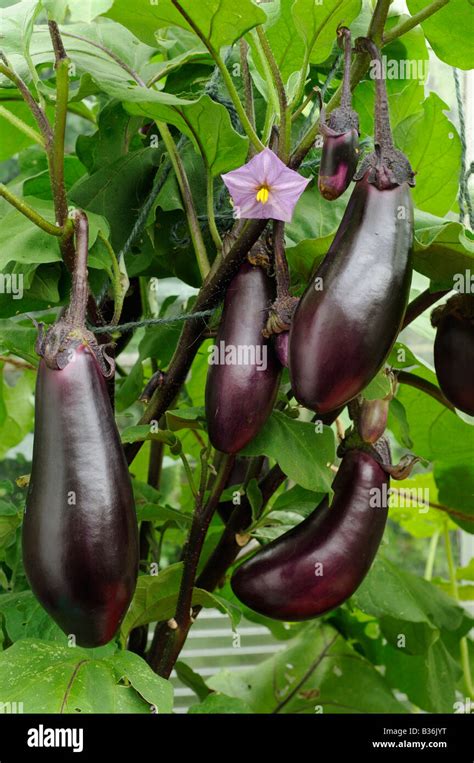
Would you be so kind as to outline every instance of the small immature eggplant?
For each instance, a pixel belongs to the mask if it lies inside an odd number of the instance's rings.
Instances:
[[[386,428],[390,403],[390,397],[382,399],[366,400],[362,401],[358,423],[358,428],[360,436],[365,443],[374,444],[384,433]]]
[[[110,372],[106,357],[84,325],[85,301],[87,297],[87,228],[85,218],[78,216],[78,252],[78,268],[83,268],[82,277],[76,272],[73,281],[73,300],[67,313],[38,342],[37,349],[41,356],[36,384],[33,462],[23,527],[23,557],[26,574],[36,597],[65,633],[74,636],[79,647],[95,647],[106,643],[113,638],[133,596],[138,569],[138,535],[132,488],[104,377]]]
[[[408,299],[411,277],[411,251],[413,236],[413,211],[409,186],[414,184],[413,173],[406,157],[393,146],[389,122],[385,88],[382,80],[377,79],[375,152],[366,159],[357,174],[357,181],[338,230],[329,251],[298,304],[291,326],[289,342],[289,366],[292,385],[296,398],[308,408],[324,413],[345,404],[360,393],[384,363],[401,327]]]
[[[432,323],[437,329],[434,347],[434,357],[436,374],[441,388],[447,399],[458,409],[474,417],[474,295],[454,295],[445,305],[434,310],[432,316]]]
[[[386,523],[389,479],[387,473],[371,453],[359,450],[348,450],[344,455],[333,484],[334,496],[330,507],[326,497],[312,514],[291,530],[270,543],[239,567],[233,574],[231,583],[234,593],[245,605],[263,615],[277,620],[298,621],[314,618],[339,606],[353,594],[369,571],[381,541]],[[382,448],[388,449],[384,441]]]
[[[270,340],[263,337],[262,331],[265,327],[267,312],[274,296],[273,283],[262,267],[245,262],[227,289],[221,322],[211,356],[206,386],[206,411],[210,441],[215,448],[226,453],[237,453],[257,434],[270,414],[277,394],[281,368]]]
[[[357,113],[352,109],[352,103],[350,81],[351,51],[351,35],[350,30],[341,26],[338,31],[339,39],[343,41],[345,61],[341,100],[341,105],[332,111],[327,122],[325,120],[325,110],[321,107],[320,116],[320,131],[324,138],[319,172],[318,187],[322,196],[329,200],[337,199],[348,187],[356,171],[359,153],[359,122]]]

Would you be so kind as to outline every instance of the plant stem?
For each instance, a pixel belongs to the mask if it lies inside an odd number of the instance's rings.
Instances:
[[[284,236],[285,222],[275,220],[273,224],[273,241],[274,261],[277,290],[277,298],[289,296],[290,278],[288,264],[285,253]]]
[[[448,522],[446,522],[444,528],[444,536],[446,549],[446,553],[451,587],[451,594],[454,599],[459,602],[459,596],[456,573],[456,567],[453,555]],[[474,697],[474,687],[471,674],[469,655],[469,650],[467,638],[463,637],[460,641],[460,646],[461,662],[463,671],[464,679],[469,696],[472,698]]]
[[[449,292],[451,290],[443,290],[435,292],[431,292],[427,289],[421,293],[408,305],[402,327],[403,329],[416,319],[421,314]]]
[[[248,61],[249,46],[245,39],[241,37],[240,44],[240,59],[242,78],[244,88],[245,106],[246,114],[253,129],[255,130],[255,113],[252,81]],[[252,144],[250,149],[253,149]]]
[[[268,64],[275,90],[278,97],[280,121],[279,156],[282,161],[287,162],[289,157],[291,140],[291,119],[284,85],[281,78],[281,74],[266,36],[263,27],[257,26],[256,31],[264,56]]]
[[[313,101],[315,93],[319,93],[319,89],[317,87],[313,87],[311,91],[304,100],[298,109],[293,113],[291,118],[293,122],[300,116],[308,105]]]
[[[55,54],[56,84],[56,103],[52,149],[48,154],[52,189],[55,206],[57,221],[60,225],[64,225],[68,212],[67,199],[64,182],[64,149],[69,87],[69,68],[70,62],[64,49],[56,22],[50,20],[48,24]]]
[[[206,161],[207,191],[207,209],[209,230],[214,243],[218,252],[220,252],[222,248],[222,241],[216,224],[214,206],[214,179]]]
[[[76,237],[76,253],[72,281],[72,286],[71,301],[66,313],[66,319],[72,326],[82,328],[85,324],[88,296],[88,272],[87,268],[88,248],[88,220],[86,214],[79,210],[75,210],[72,215]]]
[[[347,109],[350,109],[352,104],[352,95],[350,78],[352,54],[351,41],[351,33],[349,29],[344,28],[339,32],[343,39],[344,61],[344,66],[341,97],[341,106]]]
[[[451,411],[455,410],[454,406],[450,403],[439,388],[432,383],[412,373],[402,370],[397,370],[396,373],[397,380],[401,383],[406,384],[422,391],[434,398],[439,403]]]
[[[184,166],[181,159],[170,131],[166,123],[157,120],[156,124],[168,152],[169,157],[176,175],[177,180],[181,193],[196,256],[200,272],[203,280],[205,279],[210,269],[208,258],[197,216],[191,190]]]
[[[8,62],[4,56],[0,55],[0,59],[5,63],[0,63],[0,73],[9,79],[17,87],[21,94],[23,99],[28,106],[36,121],[44,140],[44,144],[47,149],[52,140],[52,129],[46,116],[40,106],[35,100],[31,94],[26,84],[9,66]]]
[[[449,0],[435,0],[434,2],[424,8],[420,11],[409,18],[401,22],[395,26],[383,36],[383,43],[386,44],[400,37],[431,16],[443,7],[449,3]]]
[[[358,38],[356,45],[359,50],[365,50],[370,54],[371,60],[376,62],[376,74],[375,78],[376,92],[374,136],[374,143],[382,148],[390,149],[393,148],[393,139],[390,124],[390,118],[385,80],[383,74],[383,68],[381,54],[379,49],[375,43],[369,38]]]
[[[433,572],[434,564],[438,542],[440,535],[440,531],[436,531],[431,538],[429,547],[428,556],[426,562],[424,576],[424,580],[431,581]]]
[[[190,488],[192,492],[195,499],[199,496],[195,485],[194,480],[193,474],[188,460],[184,452],[180,452],[180,457],[183,464],[187,480]]]
[[[42,230],[51,235],[60,238],[65,232],[64,228],[58,226],[48,221],[44,218],[30,206],[24,202],[24,200],[17,196],[12,192],[2,183],[0,186],[0,196],[3,198]]]
[[[9,122],[15,127],[26,135],[37,144],[44,148],[44,140],[41,134],[3,106],[0,104],[0,117],[2,117]]]
[[[219,53],[213,46],[186,11],[177,0],[171,0],[173,5],[188,23],[191,28],[209,51],[219,69],[231,99],[239,117],[244,131],[256,149],[260,152],[264,147],[257,135],[249,119],[241,102],[234,84],[225,64]]]
[[[192,598],[198,564],[208,527],[218,503],[220,497],[232,468],[235,457],[226,455],[222,459],[217,475],[206,503],[202,504],[203,494],[199,492],[196,503],[193,521],[187,541],[184,553],[184,565],[174,620],[177,627],[173,628],[168,627],[165,632],[163,648],[160,655],[152,648],[150,655],[150,665],[160,675],[165,678],[169,677],[186,637],[192,621],[191,616]]]
[[[112,318],[110,322],[112,326],[118,324],[122,312],[125,294],[122,282],[122,274],[118,260],[110,242],[99,229],[98,236],[107,250],[111,261],[111,270],[109,276],[111,277],[114,299],[114,310]]]

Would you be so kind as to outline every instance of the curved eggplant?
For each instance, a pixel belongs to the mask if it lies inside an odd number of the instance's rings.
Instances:
[[[342,26],[337,29],[339,44],[344,48],[344,71],[341,98],[341,105],[332,111],[326,124],[324,107],[321,102],[320,117],[320,131],[324,137],[318,181],[318,188],[323,197],[329,200],[335,200],[347,189],[356,171],[359,154],[359,121],[357,113],[352,109],[352,100],[350,80],[351,56],[351,34],[348,28]]]
[[[440,310],[435,310],[433,315],[437,314],[437,319],[432,321],[437,327],[437,331],[434,346],[434,360],[436,373],[441,389],[448,400],[458,409],[474,417],[474,295],[456,295]]]
[[[74,634],[78,645],[92,648],[104,644],[113,638],[133,596],[138,570],[138,537],[133,495],[128,470],[102,372],[93,354],[82,344],[71,354],[71,360],[61,371],[49,368],[43,358],[40,362],[37,379],[33,465],[23,526],[23,555],[25,570],[33,591],[45,609],[67,634]]]
[[[388,355],[401,327],[408,300],[411,277],[411,250],[413,235],[413,211],[409,188],[406,183],[387,190],[380,190],[370,183],[366,174],[355,186],[334,241],[299,303],[292,322],[289,341],[289,364],[292,386],[298,400],[309,408],[323,413],[343,405],[360,393],[382,366]]]
[[[314,512],[300,524],[259,551],[234,572],[231,582],[234,593],[245,605],[261,614],[274,619],[289,621],[300,621],[317,617],[339,606],[353,594],[369,571],[381,541],[386,523],[389,476],[371,454],[358,450],[348,450],[344,456],[333,484],[334,498],[330,507],[326,497]]]
[[[255,267],[245,262],[227,289],[222,318],[211,357],[206,386],[206,411],[210,441],[215,448],[226,453],[237,453],[259,432],[272,410],[277,393],[281,368],[271,341],[263,337],[262,332],[265,326],[267,311],[274,297],[273,283],[262,267]]]
[[[273,336],[275,351],[279,361],[284,368],[288,367],[288,358],[289,336],[289,331],[283,331]]]
[[[322,196],[328,200],[334,200],[341,196],[348,187],[357,168],[359,153],[359,134],[357,128],[352,128],[344,132],[332,134],[325,134],[322,150],[318,181],[318,187]]]

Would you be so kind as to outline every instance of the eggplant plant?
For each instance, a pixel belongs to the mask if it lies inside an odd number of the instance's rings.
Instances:
[[[352,755],[363,730],[362,715],[394,714],[412,724],[449,727],[448,715],[468,715],[474,701],[472,622],[472,566],[467,539],[474,530],[472,216],[466,115],[470,94],[472,5],[458,0],[409,0],[403,16],[390,2],[182,0],[137,1],[21,0],[3,4],[0,63],[0,707],[8,716],[2,746],[13,732],[12,712],[22,721],[49,714],[42,733],[54,725],[53,714],[124,714],[122,737],[132,714],[191,714],[316,714],[323,734],[328,712],[354,716]],[[219,610],[219,654],[202,614]],[[253,654],[255,627],[269,653]],[[190,647],[189,633],[198,635],[202,658]]]

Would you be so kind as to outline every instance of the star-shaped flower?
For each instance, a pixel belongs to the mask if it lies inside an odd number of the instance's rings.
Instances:
[[[297,172],[288,168],[276,155],[271,149],[266,148],[240,168],[222,175],[223,180],[230,193],[234,206],[236,217],[240,219],[274,219],[287,222],[291,221],[295,205],[309,182],[309,179],[303,177]]]

